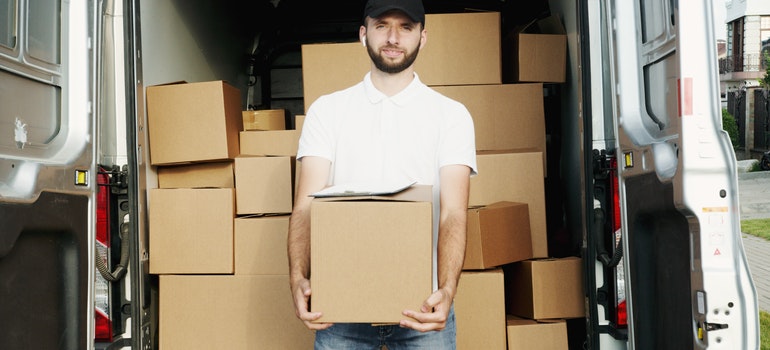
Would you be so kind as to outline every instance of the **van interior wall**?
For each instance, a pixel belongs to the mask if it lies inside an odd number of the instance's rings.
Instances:
[[[303,0],[241,0],[224,2],[193,0],[140,1],[143,86],[180,81],[193,82],[224,79],[241,90],[243,109],[262,109],[279,108],[287,110],[287,125],[293,126],[293,116],[305,114],[302,94],[301,45],[308,43],[356,41],[366,0],[350,0],[330,2]],[[549,235],[554,235],[558,246],[552,248],[556,256],[579,254],[584,221],[581,208],[584,197],[567,195],[563,193],[582,193],[582,177],[573,172],[562,177],[560,169],[582,169],[582,129],[578,115],[577,56],[576,37],[577,19],[574,1],[560,0],[519,2],[491,0],[462,1],[424,0],[426,13],[448,13],[472,11],[500,11],[503,32],[549,14],[556,14],[562,19],[568,34],[568,82],[546,92],[553,93],[549,100],[559,105],[546,118],[548,138],[549,175],[546,181]],[[154,181],[151,173],[147,180],[150,187]]]

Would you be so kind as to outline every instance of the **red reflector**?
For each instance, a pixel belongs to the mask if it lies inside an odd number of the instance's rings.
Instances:
[[[111,321],[106,314],[95,308],[95,341],[100,342],[111,342],[113,337],[112,330],[112,326]]]
[[[625,300],[622,300],[617,306],[617,325],[620,326],[627,326],[627,304]]]
[[[108,248],[110,246],[109,221],[109,192],[110,190],[108,186],[109,182],[109,175],[100,172],[97,176],[97,192],[96,197],[97,201],[96,224],[96,240]]]

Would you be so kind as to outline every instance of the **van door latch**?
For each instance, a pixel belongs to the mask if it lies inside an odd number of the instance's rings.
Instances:
[[[707,331],[711,331],[728,328],[728,324],[710,323],[704,323],[704,327]]]

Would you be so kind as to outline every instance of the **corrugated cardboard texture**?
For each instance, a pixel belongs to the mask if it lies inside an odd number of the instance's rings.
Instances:
[[[546,139],[542,84],[535,84],[479,85],[459,86],[448,86],[434,87],[435,90],[464,104],[473,118],[474,124],[476,147],[478,151],[493,150],[531,149],[543,153],[543,165],[545,163]]]
[[[243,123],[245,131],[254,130],[259,130],[263,131],[270,130],[286,130],[285,119],[285,109],[271,109],[269,110],[248,110],[242,112]]]
[[[500,84],[502,80],[501,65],[501,55],[500,16],[498,12],[477,13],[426,14],[427,41],[415,62],[415,70],[423,83],[433,86],[446,85],[494,84]],[[312,103],[319,97],[357,84],[371,68],[369,56],[360,42],[346,43],[302,45],[303,84],[306,113]]]
[[[240,133],[240,151],[241,155],[255,155],[278,156],[296,156],[301,130],[274,130],[272,131],[244,131]]]
[[[235,275],[289,275],[287,248],[288,227],[290,215],[283,216],[253,217],[243,217],[235,219]]]
[[[147,101],[151,164],[156,165],[230,159],[238,155],[238,132],[243,128],[241,112],[241,95],[238,89],[222,81],[152,86],[147,88]]]
[[[486,207],[468,209],[468,223],[466,251],[463,269],[483,269],[532,258],[532,247],[528,211],[526,203],[498,202]]]
[[[234,169],[232,161],[226,162],[202,163],[197,164],[170,166],[160,166],[157,171],[159,188],[234,188]]]
[[[566,62],[567,38],[560,20],[557,16],[550,16],[546,18],[515,29],[504,38],[503,51],[503,74],[506,82],[535,82],[562,83],[566,81]]]
[[[470,187],[469,206],[475,206],[486,205],[501,201],[519,202],[528,204],[532,244],[532,252],[534,257],[548,257],[545,199],[542,159],[541,152],[478,152],[477,159],[478,175],[470,179]]]
[[[535,319],[581,318],[585,316],[585,311],[583,291],[583,276],[582,259],[573,257],[569,258],[533,260],[514,263],[505,266],[506,292],[506,309],[508,314]]]
[[[400,313],[405,309],[418,310],[424,301],[432,292],[432,202],[368,201],[337,201],[313,201],[311,209],[311,283],[313,290],[310,310],[324,312],[320,322],[345,322],[396,323],[405,317]]]
[[[303,323],[296,318],[291,294],[288,289],[289,281],[288,276],[160,276],[159,323],[159,349],[226,349],[230,350],[273,349],[313,349],[314,333],[306,328]]]
[[[150,189],[149,194],[149,226],[150,274],[226,274],[233,273],[233,241],[234,189]]]
[[[548,322],[540,322],[532,320],[519,318],[509,315],[507,321],[508,350],[530,350],[537,349],[560,350],[568,350],[568,341],[566,323],[562,320],[556,320]]]
[[[293,177],[292,168],[293,162],[291,157],[274,157],[240,156],[235,159],[236,203],[236,211],[237,215],[254,214],[283,213],[290,213],[292,209],[292,192],[293,188],[292,181]]]
[[[494,268],[494,270],[478,271],[471,272],[467,271],[462,272],[454,304],[456,319],[457,341],[457,350],[474,350],[478,349],[493,350],[498,349],[502,350],[506,349],[506,321],[504,295],[504,279],[502,270]]]

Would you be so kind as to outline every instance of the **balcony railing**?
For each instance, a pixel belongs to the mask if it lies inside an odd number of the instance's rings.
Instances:
[[[765,60],[763,60],[761,54],[747,54],[745,55],[734,55],[730,57],[719,59],[719,73],[722,74],[736,72],[759,72],[767,70],[767,64]]]

